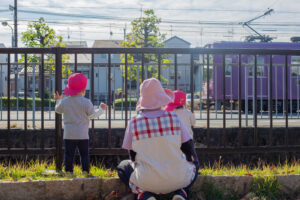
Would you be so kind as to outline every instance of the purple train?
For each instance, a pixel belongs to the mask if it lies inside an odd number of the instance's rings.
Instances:
[[[272,72],[273,110],[277,112],[284,112],[285,94],[287,88],[288,96],[289,110],[295,112],[299,110],[300,88],[300,56],[288,55],[288,86],[285,88],[285,56],[279,55],[273,55],[272,64]],[[254,55],[242,55],[241,58],[242,63],[241,80],[242,111],[249,110],[251,113],[253,109],[254,93]],[[269,70],[270,59],[269,55],[257,55],[257,106],[258,112],[269,110],[268,101],[270,92],[269,77],[270,77]],[[226,101],[226,105],[233,105],[238,99],[238,61],[238,55],[226,55],[225,60],[225,85],[226,90],[225,94]],[[300,43],[288,43],[278,42],[266,43],[244,42],[219,42],[208,45],[208,48],[225,48],[236,49],[240,48],[251,49],[296,49],[300,50]],[[210,95],[213,101],[215,101],[215,105],[220,106],[223,101],[223,76],[222,55],[213,55],[212,61],[213,63],[213,71],[211,80]]]

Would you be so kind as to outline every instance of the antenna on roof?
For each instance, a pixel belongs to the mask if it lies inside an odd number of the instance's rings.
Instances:
[[[110,33],[110,38],[109,38],[111,41],[113,33],[111,29],[111,23],[110,26],[110,31],[109,35]]]
[[[269,37],[271,36],[266,35],[262,35],[255,30],[255,29],[250,26],[250,23],[260,18],[270,14],[275,10],[271,9],[268,9],[265,13],[252,19],[248,21],[239,23],[240,24],[244,26],[246,26],[255,33],[256,33],[256,37],[255,35],[251,35],[246,37],[245,41],[250,42],[257,40],[259,40],[261,42],[268,42],[273,40],[274,38]]]

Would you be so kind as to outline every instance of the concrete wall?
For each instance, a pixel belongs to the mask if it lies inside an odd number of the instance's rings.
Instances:
[[[73,199],[71,200],[96,199],[105,199],[106,196],[113,191],[118,191],[120,196],[124,196],[130,192],[118,178],[77,178],[76,179],[64,180],[41,181],[11,182],[0,182],[0,199],[13,200],[29,199],[34,200],[46,200],[50,199],[61,200],[66,200]],[[194,200],[204,200],[201,189],[204,184],[211,183],[218,188],[223,191],[225,195],[234,193],[240,197],[242,197],[249,193],[251,184],[254,178],[255,177],[243,176],[198,176],[197,180],[190,190],[189,199]],[[276,176],[281,189],[285,193],[289,194],[295,198],[300,197],[300,175],[289,175],[285,176]],[[164,195],[161,199],[171,199],[170,195]],[[129,198],[126,200],[130,200],[133,198]],[[243,199],[249,199],[244,197]],[[120,199],[125,200],[125,198]]]

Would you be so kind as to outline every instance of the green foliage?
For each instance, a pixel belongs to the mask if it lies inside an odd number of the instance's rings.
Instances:
[[[270,176],[268,177],[260,177],[254,178],[254,179],[251,185],[251,189],[250,189],[255,195],[261,199],[272,200],[279,200],[283,198],[283,193],[280,189],[280,186],[278,182],[277,178]]]
[[[158,26],[162,19],[156,17],[153,9],[149,9],[144,11],[144,15],[142,18],[138,18],[134,19],[131,23],[132,27],[131,33],[127,34],[126,37],[127,40],[122,42],[122,47],[137,48],[143,48],[156,47],[161,48],[165,46],[163,42],[165,38],[165,34],[161,34]],[[139,55],[133,54],[128,54],[127,59],[128,67],[127,65],[128,76],[128,80],[132,81],[137,79],[137,73],[141,74],[142,70],[141,62],[142,58],[140,54]],[[148,74],[153,77],[158,78],[158,67],[156,67],[158,62],[158,56],[153,54],[144,54],[144,63],[149,64],[148,69]],[[161,55],[161,70],[167,67],[164,64],[170,63],[170,60],[168,60],[169,55]],[[123,77],[125,77],[125,65],[121,65],[121,69],[123,73]],[[125,55],[121,54],[122,63],[125,63]],[[168,80],[161,75],[161,80],[168,83]],[[140,74],[139,83],[142,80]]]
[[[223,200],[224,198],[224,191],[215,186],[214,184],[210,182],[205,182],[207,183],[203,183],[203,185],[201,187],[200,191],[204,193],[203,194],[206,200]]]
[[[26,32],[22,32],[22,36],[21,39],[25,46],[28,47],[34,48],[57,47],[65,47],[65,45],[61,43],[63,39],[61,36],[57,36],[53,28],[50,28],[43,18],[41,17],[38,21],[28,24]],[[45,63],[45,70],[50,70],[51,67],[52,71],[56,70],[55,69],[55,64],[54,55],[46,54],[44,59]],[[40,62],[41,58],[39,55],[33,54],[35,55],[28,54],[27,57],[27,62],[29,63],[28,68],[37,67],[39,62]],[[69,75],[68,76],[72,73],[70,69],[63,65],[62,68],[62,75],[64,78],[67,73]],[[62,63],[66,63],[69,58],[68,54],[67,56],[66,54],[62,55]],[[22,55],[20,59],[19,60],[20,63],[24,63],[25,59],[25,55]]]
[[[10,107],[17,107],[17,98],[15,97],[11,97],[10,100]],[[2,104],[3,107],[8,107],[8,98],[6,97],[2,97]],[[42,103],[41,98],[35,98],[35,106],[37,107],[41,107]],[[24,99],[22,96],[20,99],[19,97],[18,103],[19,107],[24,107]],[[27,98],[27,107],[31,108],[33,103],[33,99],[31,98]],[[44,107],[48,107],[49,105],[49,99],[44,99]],[[51,107],[54,107],[55,105],[55,100],[53,99],[50,100],[51,104]]]
[[[123,102],[123,107],[125,110],[125,98],[121,99],[116,99],[115,102],[115,109],[121,109],[122,107],[122,100]],[[129,98],[128,97],[127,102],[128,107],[135,108],[137,103],[137,99],[135,98]]]

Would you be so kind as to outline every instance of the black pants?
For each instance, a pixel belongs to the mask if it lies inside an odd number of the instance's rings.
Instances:
[[[129,187],[129,183],[130,177],[134,170],[133,169],[131,165],[131,160],[123,160],[117,167],[117,172],[119,177],[123,183]],[[198,175],[198,170],[196,167],[196,173],[194,178],[190,184],[187,187],[183,188],[187,193],[189,189],[192,185],[193,185]],[[179,187],[178,189],[180,189]]]
[[[89,140],[71,140],[65,139],[64,142],[65,151],[64,155],[65,171],[68,172],[73,172],[73,164],[74,156],[76,148],[77,147],[79,151],[82,168],[82,171],[88,172],[89,173],[90,164],[89,163]]]

